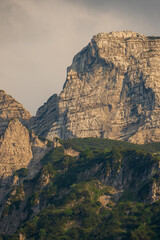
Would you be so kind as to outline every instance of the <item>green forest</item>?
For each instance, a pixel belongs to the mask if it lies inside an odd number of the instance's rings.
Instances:
[[[29,180],[25,179],[21,185],[16,189],[16,194],[9,197],[10,204],[6,205],[3,212],[3,217],[12,215],[14,210],[23,209],[27,216],[25,220],[21,222],[20,227],[15,234],[0,236],[4,240],[16,240],[20,239],[20,235],[30,240],[67,240],[71,239],[84,240],[151,240],[160,240],[160,184],[159,161],[160,143],[156,143],[143,145],[138,145],[112,140],[93,138],[87,138],[85,139],[58,140],[62,146],[53,149],[45,155],[41,161],[42,167],[40,171],[33,180]],[[20,178],[25,178],[28,173],[26,168],[13,173]],[[66,154],[64,149],[71,149],[79,153],[79,157],[74,157]],[[23,193],[29,193],[22,197]]]

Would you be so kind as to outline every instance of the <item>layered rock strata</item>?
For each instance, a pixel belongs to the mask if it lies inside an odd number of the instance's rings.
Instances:
[[[25,126],[28,125],[28,122],[32,115],[18,102],[4,91],[0,89],[0,178],[3,179],[11,175],[15,171],[22,168],[29,168],[29,173],[28,177],[32,177],[39,169],[39,164],[40,160],[44,155],[48,151],[47,142],[43,141],[44,142],[40,141],[33,131],[29,131]]]
[[[58,106],[59,96],[56,94],[54,94],[54,95],[50,97],[46,103],[38,109],[36,116],[37,117],[33,117],[29,120],[30,124],[29,124],[32,129],[34,129],[35,133],[40,136],[46,137],[48,134],[52,136],[47,138],[52,139],[53,139],[52,133],[51,135],[49,132],[49,131],[56,122],[58,121],[59,117],[59,113]]]
[[[4,133],[7,127],[10,120],[16,118],[20,120],[25,122],[29,119],[31,118],[31,114],[18,102],[11,96],[6,93],[5,91],[1,90],[0,91],[0,135]]]
[[[47,152],[48,148],[46,143],[39,140],[35,135],[33,132],[29,132],[19,121],[18,119],[13,119],[15,120],[11,120],[3,136],[1,136],[0,141],[0,176],[1,178],[5,178],[9,176],[14,172],[19,169],[28,167],[30,171],[29,176],[31,177],[35,175],[39,169],[39,164],[40,160],[44,155]]]
[[[38,125],[34,124],[32,125],[36,133],[52,139],[56,136],[64,139],[76,137],[82,138],[89,137],[101,137],[113,139],[123,140],[136,143],[143,143],[155,141],[160,141],[160,46],[160,37],[149,37],[129,31],[121,32],[101,33],[93,37],[90,43],[79,53],[74,57],[72,65],[67,69],[67,78],[62,91],[59,96],[53,96],[44,106],[39,109],[35,118],[34,123],[38,120]]]

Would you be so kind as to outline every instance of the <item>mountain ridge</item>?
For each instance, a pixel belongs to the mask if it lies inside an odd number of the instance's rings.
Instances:
[[[155,206],[159,206],[160,192],[160,187],[159,156],[148,152],[141,151],[141,146],[136,150],[134,144],[128,144],[128,147],[124,142],[109,140],[94,138],[96,139],[83,139],[61,140],[60,142],[61,146],[52,149],[41,160],[41,169],[33,179],[27,179],[28,173],[21,170],[14,173],[11,179],[11,187],[0,209],[1,216],[0,221],[0,233],[4,232],[5,239],[10,239],[18,240],[20,235],[23,235],[24,239],[32,239],[39,240],[45,231],[45,240],[65,238],[73,239],[95,239],[95,233],[97,239],[105,239],[103,235],[107,234],[107,239],[112,239],[118,240],[120,236],[124,239],[135,239],[130,236],[136,231],[141,231],[141,224],[145,223],[149,229],[153,224],[153,235],[159,236],[159,231],[155,229],[155,222],[150,220],[153,213],[148,210],[153,208],[156,215],[159,211]],[[120,222],[112,227],[108,224],[112,218],[115,211],[117,212],[116,218]],[[79,157],[68,155],[66,150],[71,148],[79,152]],[[104,230],[102,223],[111,228],[113,232]],[[141,235],[150,236],[148,232],[143,230]],[[124,229],[124,230],[117,233],[117,229]],[[114,235],[111,238],[110,234]],[[82,144],[82,151],[80,149]],[[147,217],[146,221],[144,215]]]
[[[67,78],[61,93],[52,95],[44,105],[39,108],[35,117],[31,117],[28,111],[24,109],[22,105],[2,90],[0,96],[0,239],[7,240],[40,240],[54,240],[70,239],[85,240],[99,239],[125,240],[160,239],[159,223],[160,219],[160,130],[159,126],[160,102],[159,70],[160,62],[160,37],[149,37],[129,31],[122,32],[101,33],[93,37],[90,43],[74,57],[72,65],[67,69]]]
[[[38,115],[34,118],[36,122],[32,126],[35,132],[51,140],[55,137],[64,139],[78,137],[101,137],[127,141],[137,143],[144,143],[158,141],[160,140],[159,119],[160,110],[159,105],[159,90],[160,88],[158,80],[160,78],[160,74],[158,70],[160,66],[160,39],[157,37],[149,37],[129,31],[122,32],[100,33],[92,38],[91,42],[74,57],[72,65],[67,70],[67,78],[62,91],[58,97],[53,99],[51,109],[54,116],[48,125],[48,119],[52,115],[41,112],[41,119],[38,119]],[[37,120],[39,120],[40,127],[35,125]],[[48,109],[51,107],[48,104]]]

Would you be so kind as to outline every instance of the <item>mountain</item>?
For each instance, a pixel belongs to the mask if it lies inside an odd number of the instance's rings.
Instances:
[[[59,147],[50,150],[41,160],[41,168],[37,174],[32,179],[28,178],[28,172],[23,170],[16,171],[11,179],[11,183],[10,190],[1,203],[0,232],[3,239],[12,240],[25,239],[34,240],[45,239],[50,240],[71,239],[84,240],[101,239],[117,240],[121,239],[125,240],[142,239],[158,240],[160,236],[159,228],[160,214],[160,178],[159,163],[160,159],[155,150],[157,146],[160,150],[160,144],[152,145],[136,145],[118,141],[94,138],[87,138],[85,139],[59,140]],[[147,148],[155,154],[148,151],[142,151]]]
[[[2,203],[11,190],[17,183],[18,180],[16,176],[13,179],[13,174],[17,171],[27,172],[27,178],[32,179],[37,173],[41,168],[40,159],[51,149],[48,145],[48,141],[40,139],[36,136],[32,130],[30,130],[26,127],[28,122],[31,117],[30,113],[18,102],[4,91],[0,89],[0,203]]]
[[[33,132],[29,132],[19,121],[18,119],[15,119],[10,121],[6,130],[5,133],[1,136],[0,141],[0,177],[5,178],[8,176],[12,175],[13,172],[19,169],[28,167],[29,164],[31,164],[31,160],[34,161],[38,160],[47,152],[45,151],[47,147],[45,143],[38,139],[38,138]],[[34,171],[33,166],[31,171]],[[37,171],[37,165],[35,171]]]
[[[32,115],[18,102],[4,91],[0,89],[0,177],[5,178],[11,175],[15,171],[19,169],[27,167],[30,163],[32,159],[33,162],[41,158],[46,152],[47,144],[47,140],[46,142],[42,141],[31,131],[26,128],[28,122]]]
[[[100,137],[127,141],[140,144],[150,142],[160,141],[160,124],[159,120],[160,112],[160,87],[159,83],[160,75],[160,37],[149,37],[129,31],[119,32],[101,33],[93,37],[90,43],[79,53],[74,57],[72,65],[67,69],[67,78],[62,91],[59,96],[54,95],[37,111],[37,115],[32,121],[32,126],[36,134],[46,137],[50,140],[57,136],[62,139],[65,139],[78,137],[82,138],[89,137]]]
[[[97,34],[84,49],[74,57],[72,65],[68,68],[66,81],[60,95],[52,95],[45,104],[39,108],[35,117],[31,117],[30,113],[17,101],[1,89],[0,93],[0,240],[68,240],[72,239],[79,240],[160,240],[160,163],[159,96],[160,60],[159,56],[160,46],[160,37],[149,37],[129,31]]]
[[[11,96],[6,93],[5,91],[1,90],[0,91],[0,135],[3,134],[7,127],[10,120],[16,118],[24,122],[31,118],[31,114],[18,102]]]

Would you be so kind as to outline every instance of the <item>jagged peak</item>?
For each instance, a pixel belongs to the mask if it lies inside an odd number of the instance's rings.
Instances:
[[[5,119],[19,118],[20,119],[27,119],[31,118],[31,114],[25,109],[21,103],[20,103],[10,95],[5,92],[4,90],[0,90],[0,118]]]
[[[14,118],[10,120],[7,127],[6,131],[4,132],[4,136],[8,135],[8,131],[10,133],[16,133],[18,128],[18,131],[21,131],[22,134],[22,131],[28,132],[28,131],[17,118]]]
[[[159,65],[160,41],[158,37],[150,37],[131,31],[119,31],[121,32],[100,33],[93,37],[92,41],[84,48],[80,52],[76,54],[71,65],[67,70],[67,76],[65,84],[56,104],[47,105],[51,109],[41,108],[40,114],[36,116],[34,126],[37,133],[51,139],[57,136],[64,139],[76,137],[80,138],[91,137],[100,137],[123,140],[138,143],[144,143],[154,141],[160,141],[159,114],[160,116],[159,99],[160,80]]]
[[[4,90],[0,89],[0,94],[6,94],[6,92]]]
[[[114,31],[107,33],[99,33],[93,37],[94,40],[98,40],[104,38],[118,38],[122,39],[133,38],[145,38],[146,36],[142,34],[137,33],[129,30],[126,30],[122,31]]]

